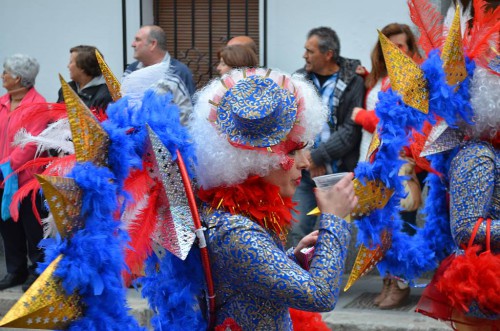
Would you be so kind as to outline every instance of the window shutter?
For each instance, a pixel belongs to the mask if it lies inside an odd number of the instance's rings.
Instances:
[[[249,35],[259,46],[259,0],[253,0],[168,0],[156,0],[154,11],[157,19],[157,24],[163,28],[167,35],[167,47],[172,56],[189,66],[193,74],[197,88],[201,88],[212,78],[218,75],[216,69],[218,63],[217,54],[218,50],[222,48],[231,37],[242,35]]]

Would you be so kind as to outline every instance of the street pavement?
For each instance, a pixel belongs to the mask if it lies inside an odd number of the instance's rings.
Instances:
[[[445,324],[414,312],[415,306],[423,288],[413,288],[410,297],[408,304],[397,309],[389,310],[380,310],[371,303],[373,299],[381,288],[382,283],[378,275],[372,273],[358,280],[346,293],[343,289],[348,277],[344,276],[342,288],[336,308],[331,312],[323,313],[323,319],[332,330],[339,331],[403,331],[407,330],[414,331],[448,331],[452,329]],[[147,302],[141,298],[139,291],[132,289],[127,289],[127,299],[133,315],[138,319],[141,324],[148,326],[152,313],[148,308]],[[21,286],[0,291],[0,317],[4,315],[22,294]],[[3,245],[0,238],[0,278],[5,274],[5,267],[3,249]],[[0,331],[14,331],[21,329],[0,328]],[[421,283],[429,282],[429,279],[421,279]]]

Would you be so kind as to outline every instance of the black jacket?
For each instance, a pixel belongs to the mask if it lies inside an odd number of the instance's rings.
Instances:
[[[112,102],[112,98],[106,84],[101,84],[88,87],[81,90],[80,93],[77,92],[78,95],[89,109],[93,109],[92,108],[105,110],[110,102]],[[58,96],[58,103],[64,102],[64,98],[62,93],[62,89],[59,89]],[[77,89],[76,84],[74,81],[70,81],[68,84],[76,93]]]
[[[360,63],[360,61],[341,57],[338,63],[340,67],[338,82],[343,81],[346,86],[344,90],[335,89],[334,95],[339,99],[339,104],[336,111],[337,123],[335,127],[330,123],[330,130],[331,134],[329,138],[326,142],[322,142],[318,147],[311,152],[311,157],[316,165],[322,165],[331,164],[334,160],[338,160],[338,172],[353,171],[356,166],[359,156],[359,146],[361,139],[361,126],[357,125],[351,119],[351,115],[354,107],[362,107],[365,91],[363,78],[355,73],[355,69]],[[312,81],[311,74],[307,73],[303,68],[297,72],[303,74]]]

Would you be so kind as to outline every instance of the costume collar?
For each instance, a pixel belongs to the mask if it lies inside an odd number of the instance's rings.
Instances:
[[[292,198],[282,198],[279,193],[279,187],[266,182],[263,178],[257,176],[253,176],[248,178],[245,182],[229,187],[219,187],[207,190],[200,188],[198,195],[201,200],[207,203],[210,207],[218,210],[222,209],[234,215],[237,214],[248,217],[261,226],[273,232],[284,242],[293,219],[292,212],[296,203],[292,202]]]

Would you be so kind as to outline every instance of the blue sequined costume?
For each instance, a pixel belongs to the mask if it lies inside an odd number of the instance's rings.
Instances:
[[[245,330],[293,330],[288,308],[312,311],[331,311],[336,304],[350,237],[350,225],[344,220],[329,214],[322,215],[320,222],[320,233],[315,249],[314,255],[309,271],[302,269],[296,261],[292,250],[285,252],[283,245],[277,236],[246,217],[221,211],[210,212],[207,208],[204,213],[204,219],[208,229],[208,242],[215,285],[217,309],[217,324],[221,323],[227,318],[232,318]]]
[[[491,228],[491,251],[499,251],[500,245],[500,152],[487,142],[470,142],[463,146],[453,160],[450,169],[450,187],[451,231],[456,243],[460,247],[467,246],[476,221],[481,217],[492,219]],[[473,243],[484,245],[486,236],[486,226],[484,221],[480,226]]]

